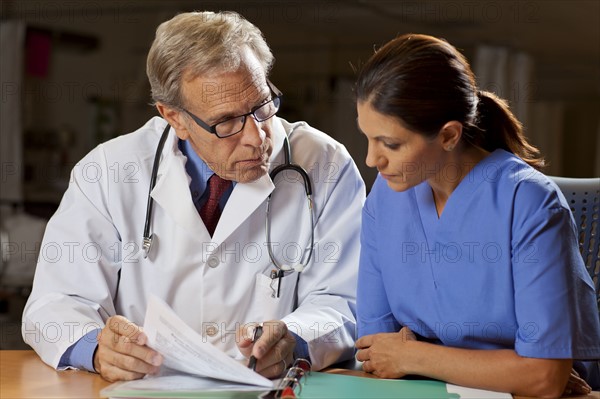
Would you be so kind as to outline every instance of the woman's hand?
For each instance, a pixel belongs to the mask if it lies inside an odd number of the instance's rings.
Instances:
[[[410,348],[411,342],[416,341],[416,337],[408,327],[403,327],[398,333],[384,333],[365,336],[361,337],[356,343],[358,350],[356,359],[363,362],[362,368],[366,372],[371,373],[381,378],[388,378],[393,379],[402,377],[408,373],[408,365],[411,361]]]
[[[563,395],[580,394],[588,394],[591,392],[591,388],[586,381],[581,378],[575,369],[572,369],[564,391]]]

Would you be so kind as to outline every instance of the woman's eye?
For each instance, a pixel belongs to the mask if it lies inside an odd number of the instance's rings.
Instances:
[[[399,144],[393,143],[384,143],[384,146],[389,149],[394,150],[398,149],[400,146]]]

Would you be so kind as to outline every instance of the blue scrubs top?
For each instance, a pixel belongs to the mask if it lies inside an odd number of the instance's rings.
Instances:
[[[397,331],[406,325],[422,339],[453,347],[479,349],[513,349],[521,356],[540,358],[600,359],[600,324],[593,285],[578,249],[576,228],[566,200],[554,183],[509,152],[497,150],[475,166],[459,184],[448,200],[442,215],[438,218],[431,188],[426,181],[404,192],[393,192],[379,176],[364,206],[361,239],[361,253],[357,301],[358,335]]]

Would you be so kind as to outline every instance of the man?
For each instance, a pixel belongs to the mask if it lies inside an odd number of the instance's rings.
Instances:
[[[304,123],[291,124],[275,116],[279,108],[280,91],[266,78],[274,59],[259,30],[236,13],[183,13],[160,25],[148,56],[147,71],[156,107],[163,118],[155,117],[135,132],[99,145],[74,168],[71,182],[58,210],[47,227],[31,296],[24,311],[23,336],[47,364],[59,369],[70,367],[96,371],[110,381],[134,379],[157,372],[163,357],[148,347],[142,329],[149,294],[155,294],[167,302],[181,318],[208,341],[240,361],[253,355],[257,360],[256,370],[267,377],[278,376],[295,356],[309,356],[316,370],[353,356],[355,287],[359,248],[358,239],[360,212],[365,194],[358,170],[342,145]],[[141,244],[155,151],[168,122],[169,128],[151,194],[154,206],[148,217],[153,242],[146,258]],[[284,162],[285,135],[289,137],[293,161],[307,171],[312,183],[312,209],[308,209],[302,178],[295,172],[281,172],[273,181],[268,173]],[[279,272],[275,264],[306,264],[302,272]],[[247,333],[259,322],[264,322],[264,333],[254,344]],[[270,239],[266,238],[265,216],[268,195],[273,194],[270,207]]]

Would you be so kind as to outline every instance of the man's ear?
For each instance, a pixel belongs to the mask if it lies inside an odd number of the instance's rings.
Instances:
[[[442,148],[447,151],[451,151],[459,144],[462,134],[463,124],[457,121],[449,121],[440,129],[439,138],[440,136]]]
[[[168,122],[175,131],[178,137],[182,140],[187,140],[190,135],[187,125],[183,120],[185,117],[182,112],[178,110],[168,106],[162,103],[158,102],[156,105],[156,107],[161,116]]]

